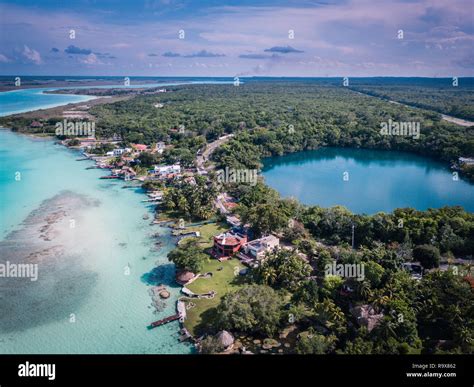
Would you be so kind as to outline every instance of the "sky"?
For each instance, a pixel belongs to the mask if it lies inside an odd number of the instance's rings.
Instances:
[[[339,76],[398,76],[456,77],[474,76],[474,0],[325,0],[319,1],[267,0],[70,0],[14,1],[0,0],[0,75],[99,75],[122,76],[288,76],[310,77]]]

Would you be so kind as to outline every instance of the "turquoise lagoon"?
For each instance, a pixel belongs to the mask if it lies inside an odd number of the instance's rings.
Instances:
[[[458,205],[470,212],[474,211],[474,185],[461,179],[453,180],[452,172],[447,165],[424,157],[404,152],[340,148],[323,148],[318,150],[307,151],[276,157],[266,158],[263,162],[263,175],[267,184],[278,191],[285,197],[294,197],[306,204],[326,207],[341,205],[356,213],[374,214],[380,211],[390,212],[397,208],[410,207],[422,210]]]
[[[47,201],[67,191],[83,195],[99,205],[83,212],[78,229],[78,237],[68,242],[68,247],[77,258],[85,272],[74,281],[76,287],[86,286],[88,290],[74,295],[67,283],[55,284],[56,298],[50,301],[47,310],[38,305],[34,312],[19,308],[23,315],[10,316],[12,320],[19,322],[17,327],[4,329],[0,323],[0,353],[171,353],[193,353],[193,347],[178,341],[179,326],[177,321],[149,331],[146,327],[153,321],[175,313],[176,302],[181,288],[174,283],[174,266],[168,262],[166,255],[175,245],[168,228],[150,225],[150,220],[143,215],[153,216],[153,209],[141,201],[146,198],[140,189],[123,189],[123,183],[98,179],[104,172],[96,169],[86,170],[92,163],[88,161],[76,161],[80,154],[55,144],[52,140],[19,135],[0,128],[0,244],[7,243],[11,233],[22,229],[24,221]],[[233,82],[208,79],[204,81],[184,81],[124,86],[120,85],[22,89],[0,93],[0,116],[82,102],[95,98],[90,96],[43,93],[60,89],[159,87],[189,84],[228,84]],[[172,293],[159,313],[154,312],[148,292],[149,286],[163,283]],[[40,273],[36,292],[50,294],[52,283],[42,283]],[[154,234],[160,234],[161,249],[156,251]],[[68,297],[72,298],[70,311],[63,309]],[[129,268],[131,274],[124,276],[125,268]],[[0,291],[0,310],[2,310],[2,295]],[[71,323],[71,314],[76,319]],[[19,172],[21,179],[15,179]]]
[[[176,86],[188,84],[230,84],[234,81],[215,81],[210,79],[203,81],[189,81],[139,84],[135,84],[131,83],[128,87],[122,84],[116,85],[82,86],[47,88],[31,88],[0,92],[0,116],[4,116],[19,113],[41,109],[45,109],[65,105],[71,103],[78,103],[97,98],[93,96],[68,94],[64,94],[44,93],[59,90],[71,89],[110,88],[142,88],[159,87]]]
[[[23,316],[14,316],[16,320],[25,322],[16,329],[0,332],[0,353],[192,353],[191,347],[178,341],[179,326],[176,322],[151,330],[146,328],[150,322],[175,313],[176,301],[180,290],[173,282],[174,267],[167,262],[166,253],[175,245],[169,234],[169,229],[150,225],[152,209],[140,200],[146,199],[140,189],[123,188],[123,182],[98,179],[106,172],[95,169],[86,170],[92,163],[88,161],[76,161],[80,154],[55,144],[52,140],[38,139],[12,133],[6,130],[0,130],[0,242],[12,231],[21,228],[22,221],[43,202],[66,190],[83,195],[98,202],[98,206],[84,212],[83,221],[77,226],[83,235],[70,243],[89,274],[93,274],[93,284],[81,300],[76,300],[70,310],[56,309],[54,300],[50,303],[53,307],[38,310],[38,324],[33,313],[27,313]],[[150,283],[165,283],[173,295],[166,301],[163,311],[155,315],[148,292]],[[68,284],[64,283],[54,290],[59,300],[68,296]],[[153,249],[155,241],[150,236],[159,232],[163,246],[157,251]],[[36,292],[42,292],[41,271],[40,265]],[[124,275],[124,267],[130,267],[130,275]],[[70,322],[70,313],[75,315],[75,323]],[[17,171],[21,173],[21,180],[15,179]],[[143,219],[146,212],[150,215],[150,220]],[[79,282],[85,280],[80,277],[74,280]],[[0,311],[2,297],[0,293]]]

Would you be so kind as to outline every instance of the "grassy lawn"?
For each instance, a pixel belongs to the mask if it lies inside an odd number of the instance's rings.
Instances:
[[[225,231],[229,230],[229,226],[224,223],[212,223],[196,227],[187,227],[185,231],[199,231],[201,236],[198,239],[199,242],[203,248],[203,249],[207,249],[213,245],[213,237]],[[186,237],[182,240],[187,239]]]
[[[245,283],[245,277],[240,276],[235,268],[239,268],[239,270],[244,267],[237,258],[226,261],[220,262],[214,259],[209,259],[204,265],[201,273],[212,272],[213,276],[209,278],[200,278],[187,286],[193,292],[199,294],[205,293],[213,290],[217,292],[213,299],[193,299],[189,301],[193,302],[196,306],[187,310],[187,316],[184,325],[192,335],[198,335],[203,332],[203,325],[212,324],[213,318],[213,310],[218,304],[222,296],[231,291],[235,291]]]
[[[219,304],[221,297],[230,291],[237,290],[245,281],[244,277],[238,275],[238,271],[244,267],[237,258],[221,262],[210,257],[204,264],[200,273],[212,273],[212,277],[208,278],[200,278],[193,282],[187,286],[191,291],[197,294],[201,294],[209,292],[213,290],[217,293],[213,299],[185,299],[186,303],[193,302],[196,306],[187,310],[187,316],[184,325],[192,335],[199,335],[204,331],[203,326],[208,324],[212,324],[213,318],[213,309]],[[229,226],[225,223],[217,223],[215,222],[199,226],[191,227],[186,227],[186,231],[199,231],[201,236],[197,239],[205,253],[213,244],[213,237],[225,231],[229,230]]]

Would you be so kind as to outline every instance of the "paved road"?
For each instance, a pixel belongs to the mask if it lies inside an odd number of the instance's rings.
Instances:
[[[388,101],[390,103],[405,106],[414,109],[419,109],[433,112],[434,113],[440,114],[442,119],[449,122],[462,126],[467,127],[474,126],[474,122],[459,118],[440,113],[434,110],[427,108],[421,108],[403,103],[393,100],[387,100],[377,96],[351,89],[349,89],[359,94],[379,99],[384,101]]]
[[[198,171],[202,171],[206,169],[204,165],[206,161],[208,161],[212,153],[220,146],[229,140],[233,137],[233,134],[228,134],[230,135],[223,136],[218,139],[215,141],[207,145],[202,155],[198,155],[196,159],[196,164]]]

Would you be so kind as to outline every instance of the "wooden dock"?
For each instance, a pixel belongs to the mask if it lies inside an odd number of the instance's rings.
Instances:
[[[178,320],[180,317],[179,313],[174,315],[170,316],[160,320],[158,320],[152,323],[148,326],[148,329],[152,329],[159,326],[166,324],[170,322]]]

